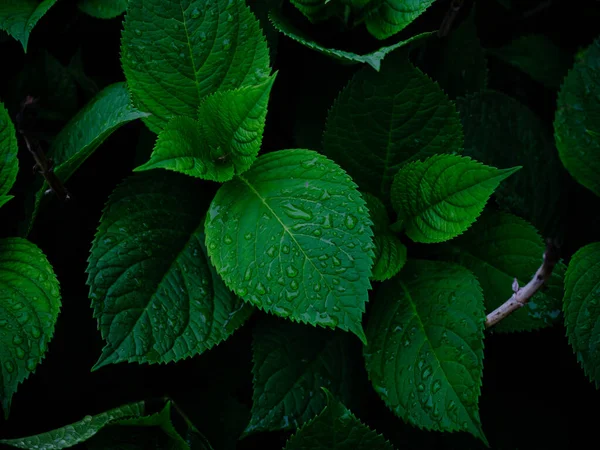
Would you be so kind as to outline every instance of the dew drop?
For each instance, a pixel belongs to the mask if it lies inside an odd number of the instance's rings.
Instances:
[[[321,289],[321,284],[319,283],[315,283],[313,287],[313,289],[315,292],[319,292]]]
[[[21,347],[17,347],[16,350],[16,354],[17,358],[23,360],[25,356],[25,352]]]
[[[15,368],[13,363],[10,361],[6,361],[4,364],[5,368],[8,373],[10,373],[14,372]]]
[[[425,389],[425,388],[424,384],[420,383],[419,385],[418,383],[417,389],[419,392],[423,392]]]
[[[239,288],[238,290],[237,288],[236,294],[241,297],[245,297],[243,296],[247,295],[247,289],[245,288]]]
[[[350,230],[354,229],[358,222],[358,219],[354,216],[349,214],[347,215],[346,216],[344,221],[346,228],[348,228]]]
[[[88,424],[92,421],[92,417],[90,415],[86,415],[82,420],[82,421],[84,424]]]
[[[292,267],[291,265],[287,267],[286,272],[287,276],[291,278],[293,278],[297,276],[298,274],[298,269],[296,269],[293,265]]]
[[[323,201],[327,200],[331,198],[331,194],[325,189],[324,188],[322,195],[320,196],[320,200]]]
[[[281,317],[287,317],[291,315],[292,314],[292,310],[291,309],[284,306],[275,305],[272,309],[273,312]]]
[[[299,294],[299,292],[297,291],[286,291],[286,297],[287,301],[293,301]]]
[[[215,250],[217,248],[217,244],[214,242],[210,242],[209,247],[210,250]]]
[[[200,12],[196,7],[192,12],[190,16],[192,19],[196,19],[200,16]]]
[[[287,216],[293,219],[311,220],[313,216],[309,211],[306,211],[297,206],[294,205],[288,202],[288,203],[282,205],[282,208]]]
[[[249,282],[252,276],[252,270],[253,272],[252,266],[248,266],[248,267],[245,272],[244,276],[244,280]]]
[[[230,245],[233,241],[233,240],[230,235],[225,235],[223,239],[223,242],[228,245]]]
[[[253,234],[249,232],[244,235],[244,239],[247,240],[248,240],[252,239],[253,235]]]
[[[290,288],[293,290],[298,290],[299,285],[298,284],[296,280],[292,280],[292,282],[290,284]]]
[[[436,380],[433,384],[431,389],[434,394],[438,392],[440,390],[441,386],[441,384],[439,380]]]
[[[35,326],[34,325],[31,329],[31,333],[33,337],[33,338],[38,339],[41,335],[41,331],[39,327]]]
[[[23,343],[23,340],[20,335],[15,335],[13,339],[13,344],[17,345],[21,345],[19,344]]]
[[[268,256],[272,258],[276,256],[277,250],[276,246],[271,246],[266,252]]]
[[[321,236],[322,235],[322,231],[320,229],[317,229],[313,230],[312,234],[317,237]]]
[[[332,215],[328,214],[324,216],[323,223],[323,227],[328,229],[333,227],[332,222],[331,216]]]
[[[141,30],[137,29],[135,29],[135,33],[137,36],[141,36],[142,32],[141,34]]]
[[[283,245],[281,250],[283,254],[288,254],[290,253],[290,249],[289,246],[285,245]]]
[[[259,282],[256,287],[256,291],[259,295],[263,295],[267,293],[265,286],[261,283]]]
[[[335,256],[332,257],[333,266],[339,266],[341,265],[341,261]]]

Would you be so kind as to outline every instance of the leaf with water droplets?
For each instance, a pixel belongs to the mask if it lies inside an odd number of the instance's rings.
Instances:
[[[372,256],[372,238],[371,223],[365,203],[352,180],[338,165],[312,150],[295,149],[273,152],[259,157],[248,171],[223,185],[211,203],[206,220],[206,244],[212,261],[227,285],[246,301],[268,312],[300,322],[349,331],[364,339],[361,320],[370,287]],[[250,240],[244,237],[247,233],[251,234]]]
[[[199,354],[223,341],[245,322],[251,312],[251,308],[231,293],[225,286],[208,260],[204,243],[204,210],[197,201],[204,196],[203,187],[190,178],[173,172],[151,171],[131,176],[113,192],[105,208],[92,248],[87,271],[94,314],[106,346],[95,368],[125,361],[143,363],[166,363]]]
[[[467,431],[487,443],[481,427],[478,409],[483,363],[483,335],[485,316],[482,291],[477,280],[471,272],[460,266],[442,262],[409,260],[399,276],[383,284],[375,299],[366,331],[369,344],[364,349],[367,370],[375,390],[393,412],[399,417],[416,426],[431,430],[446,431]]]
[[[14,196],[8,194],[16,179],[18,168],[18,162],[17,155],[18,149],[14,126],[7,111],[2,102],[0,102],[0,207]]]
[[[36,368],[43,358],[53,334],[61,303],[58,282],[51,266],[46,257],[36,245],[22,238],[0,238],[0,365],[0,396],[5,417],[8,417],[12,395],[16,392],[18,384],[24,381]]]
[[[580,363],[589,379],[595,384],[596,388],[600,388],[600,330],[598,325],[600,321],[600,241],[582,247],[574,254],[569,263],[565,278],[565,291],[563,308],[568,339]]]
[[[297,431],[287,442],[284,450],[303,450],[307,449],[316,450],[394,450],[393,446],[382,436],[365,425],[357,418],[338,400],[326,388],[322,388],[327,398],[327,406],[316,416]]]
[[[27,51],[27,47],[30,34],[37,23],[56,2],[58,0],[45,0],[41,1],[35,0],[20,0],[16,1],[3,1],[0,5],[0,29],[5,31],[22,44],[25,54]]]
[[[182,3],[178,0],[130,0],[125,20],[121,45],[122,65],[134,104],[141,109],[153,114],[144,121],[155,134],[165,128],[169,120],[177,116],[196,117],[198,108],[203,99],[214,92],[255,85],[263,81],[270,73],[268,48],[258,21],[243,0],[193,0]]]

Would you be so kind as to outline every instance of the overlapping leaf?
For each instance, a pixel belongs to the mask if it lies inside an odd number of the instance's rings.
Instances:
[[[19,0],[17,1],[2,1],[0,4],[0,29],[4,30],[21,43],[25,52],[27,52],[27,47],[30,34],[37,23],[46,12],[55,4],[57,0],[45,0],[41,1],[35,0]]]
[[[198,106],[205,97],[219,90],[227,90],[257,84],[265,79],[270,73],[268,48],[258,22],[243,0],[130,0],[124,26],[121,49],[123,70],[136,107],[153,114],[144,121],[155,134],[163,129],[171,118],[178,116],[196,117]]]
[[[78,8],[85,13],[93,17],[101,19],[109,19],[114,18],[124,13],[127,7],[128,0],[80,0],[78,4]]]
[[[14,196],[8,194],[16,179],[18,168],[17,154],[18,150],[14,126],[6,109],[0,101],[0,207]]]
[[[370,282],[372,259],[372,239],[371,224],[365,204],[350,177],[336,164],[314,151],[297,149],[278,151],[261,156],[248,171],[223,185],[211,203],[206,220],[206,239],[208,251],[212,261],[227,285],[246,301],[266,311],[295,321],[350,331],[364,339],[361,323]]]
[[[364,349],[367,370],[375,390],[393,412],[407,422],[426,429],[444,431],[467,431],[486,442],[479,419],[478,406],[483,365],[483,334],[485,315],[481,289],[474,275],[463,267],[441,262],[410,260],[397,278],[384,283],[377,295],[366,330],[369,344]]]
[[[372,0],[360,11],[363,17],[368,30],[372,35],[378,39],[385,39],[401,31],[411,23],[427,9],[435,0]]]
[[[41,361],[51,340],[61,304],[58,282],[50,264],[39,248],[29,241],[19,238],[0,239],[0,386],[0,396],[5,417],[8,417],[12,395],[16,392],[18,384],[22,382],[33,372]]]
[[[336,14],[340,14],[343,10],[342,0],[289,0],[293,5],[312,22],[320,22]]]
[[[204,245],[203,222],[204,214],[197,201],[204,195],[202,189],[190,178],[170,172],[153,171],[132,176],[113,192],[103,214],[92,248],[87,272],[94,313],[106,345],[96,367],[125,361],[144,363],[166,363],[195,355],[213,347],[225,339],[249,317],[251,308],[233,295],[224,285],[209,262]]]

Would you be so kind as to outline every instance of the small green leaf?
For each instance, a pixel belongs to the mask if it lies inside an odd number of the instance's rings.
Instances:
[[[435,0],[371,0],[361,12],[366,24],[368,31],[375,37],[380,40],[385,39],[399,32],[409,25],[429,7]]]
[[[577,59],[574,66],[565,79],[558,95],[557,108],[554,124],[555,139],[561,161],[569,173],[581,184],[600,197],[600,130],[600,38],[594,41]]]
[[[323,138],[323,152],[346,169],[362,189],[377,195],[387,202],[389,198],[389,190],[394,176],[401,166],[408,162],[440,153],[461,153],[463,145],[463,135],[458,114],[454,106],[440,88],[418,69],[411,64],[404,53],[400,52],[389,56],[384,62],[381,72],[377,73],[369,68],[362,69],[354,76],[349,84],[339,95],[328,116],[326,129]]]
[[[406,235],[415,242],[430,243],[447,241],[461,234],[470,227],[481,213],[487,201],[500,182],[521,168],[499,169],[484,165],[467,157],[452,155],[434,155],[423,162],[417,161],[403,167],[396,176],[392,188],[392,203],[406,227]]]
[[[177,117],[171,120],[160,134],[149,161],[134,170],[139,171],[162,168],[205,179],[222,182],[232,179],[234,175],[245,172],[255,160],[261,145],[270,91],[276,75],[255,86],[250,86],[228,91],[220,91],[207,97],[200,106],[197,121],[187,117]]]
[[[307,449],[316,450],[393,450],[394,448],[386,439],[362,423],[340,402],[326,389],[322,388],[327,397],[327,405],[321,413],[301,428],[288,441],[284,450],[303,450]]]
[[[254,379],[253,403],[250,422],[245,430],[245,434],[263,431],[292,430],[302,425],[321,411],[326,404],[326,398],[320,388],[327,386],[336,396],[346,401],[352,397],[351,384],[352,376],[350,335],[346,333],[315,328],[309,329],[305,326],[273,318],[269,318],[259,323],[255,328],[253,345]]]
[[[138,402],[121,406],[117,408],[92,416],[86,416],[81,420],[72,424],[51,431],[28,437],[6,440],[0,440],[0,443],[19,448],[28,449],[33,449],[56,450],[74,446],[89,439],[104,427],[112,422],[125,417],[138,417],[144,414],[145,408],[144,402]]]
[[[598,327],[600,320],[600,243],[593,243],[581,248],[574,254],[569,263],[565,278],[565,291],[563,307],[568,338],[577,356],[578,361],[591,381],[595,383],[596,389],[600,388],[600,331]]]
[[[211,348],[223,341],[245,322],[251,313],[251,308],[235,297],[224,285],[209,262],[204,245],[203,225],[204,221],[203,209],[198,207],[198,199],[205,195],[202,187],[191,178],[169,172],[153,171],[131,176],[113,192],[104,211],[92,248],[87,271],[94,314],[106,344],[102,354],[94,369],[125,361],[143,363],[165,363],[193,356]]]
[[[93,17],[101,19],[112,19],[124,13],[127,7],[128,0],[79,0],[78,8],[85,13]]]
[[[372,240],[371,223],[365,203],[352,180],[340,167],[320,154],[310,150],[296,149],[273,152],[259,157],[250,170],[221,186],[210,206],[206,221],[206,241],[210,257],[226,285],[246,301],[268,312],[300,322],[350,331],[364,340],[361,320],[370,287],[372,256]]]
[[[0,362],[1,366],[0,371],[0,392],[5,418],[9,415],[12,395],[16,392],[18,384],[24,381],[36,368],[43,358],[53,334],[61,303],[58,282],[51,266],[43,253],[35,244],[20,238],[0,238]]]
[[[0,102],[0,207],[14,196],[8,194],[14,183],[18,172],[18,161],[17,157],[18,149],[16,136],[14,126],[7,111],[2,102]]]
[[[383,284],[377,294],[366,330],[369,344],[364,351],[367,369],[374,388],[390,409],[399,417],[413,425],[430,430],[447,431],[468,431],[488,445],[481,427],[478,410],[483,364],[483,335],[485,316],[481,289],[474,275],[463,267],[443,262],[410,260],[398,277]]]
[[[27,51],[27,47],[30,33],[33,29],[41,17],[55,4],[57,0],[44,0],[40,2],[36,0],[19,0],[17,1],[4,1],[0,3],[0,29],[4,30],[22,44],[25,54]]]
[[[134,105],[153,114],[144,121],[155,134],[165,127],[170,119],[177,116],[196,117],[199,105],[205,97],[219,90],[228,90],[257,84],[263,81],[270,73],[268,48],[258,22],[243,0],[196,0],[185,2],[185,6],[178,0],[130,0],[125,20],[121,48],[123,70],[134,101]]]

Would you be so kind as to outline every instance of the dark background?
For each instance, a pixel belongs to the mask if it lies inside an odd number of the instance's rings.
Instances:
[[[41,247],[56,271],[62,290],[62,310],[45,360],[14,395],[9,421],[0,420],[0,438],[27,436],[56,428],[131,401],[170,396],[188,413],[216,449],[231,448],[248,421],[252,390],[250,343],[252,328],[260,312],[221,346],[199,356],[178,363],[160,366],[120,364],[89,372],[104,347],[91,310],[86,279],[87,258],[102,209],[110,193],[151,150],[153,139],[140,120],[118,129],[83,165],[67,183],[75,199],[64,206],[53,200],[42,212],[28,238]],[[586,378],[567,341],[563,325],[540,331],[516,334],[486,333],[483,383],[480,408],[484,431],[494,449],[579,448],[597,440],[599,393]],[[119,61],[119,47],[123,16],[112,20],[97,20],[80,13],[73,2],[59,1],[33,30],[26,56],[20,44],[4,34],[0,40],[1,71],[0,96],[14,117],[19,102],[28,94],[39,96],[41,109],[59,111],[63,116],[39,120],[40,135],[51,138],[93,94],[95,84],[99,89],[124,78]],[[336,95],[359,66],[342,66],[282,36],[273,67],[280,72],[272,92],[262,152],[295,147],[311,133],[317,136],[327,111]],[[524,34],[541,33],[572,55],[600,34],[600,1],[522,1],[512,13],[490,0],[478,2],[476,20],[480,40],[485,47],[499,47]],[[364,370],[355,375],[365,387],[357,390],[353,412],[400,448],[484,448],[470,435],[419,431],[392,415],[368,384]],[[599,199],[569,178],[562,187],[569,198],[568,209],[554,213],[568,218],[562,246],[565,262],[581,246],[600,239]],[[490,87],[518,98],[550,125],[553,118],[556,93],[538,84],[523,73],[489,57]],[[85,73],[93,82],[89,89],[78,88],[76,105],[63,104],[43,70],[34,77],[25,75],[48,52],[66,66],[79,49]],[[24,213],[23,202],[34,178],[29,169],[34,163],[20,142],[20,170],[13,199],[0,210],[0,237],[16,236]],[[331,26],[307,27],[319,41],[340,49],[373,50],[378,43],[361,30],[330,35]],[[451,2],[439,0],[401,36],[437,29]],[[290,433],[262,433],[237,442],[237,448],[282,448]],[[219,185],[206,182],[206,198],[198,200],[207,205]],[[455,26],[468,15],[469,6],[461,11]],[[539,5],[547,5],[530,16],[528,12]],[[307,104],[313,120],[306,121]],[[286,14],[298,14],[291,8],[286,8]]]

